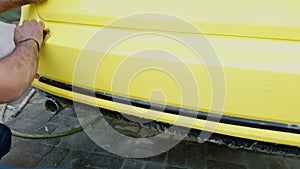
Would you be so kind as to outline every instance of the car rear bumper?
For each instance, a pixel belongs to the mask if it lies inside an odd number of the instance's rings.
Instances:
[[[216,116],[213,118],[214,115],[208,119],[209,114],[204,112],[198,112],[191,110],[181,109],[174,107],[165,107],[164,111],[156,111],[155,106],[148,109],[147,107],[150,103],[138,100],[129,100],[126,98],[119,97],[93,91],[90,91],[55,81],[41,77],[39,80],[34,80],[34,86],[41,90],[51,94],[55,96],[59,96],[67,99],[110,110],[120,112],[142,118],[144,118],[166,123],[173,125],[191,128],[192,129],[202,130],[230,136],[266,142],[288,145],[295,146],[300,146],[300,127],[276,123],[254,120],[238,118],[227,116]],[[125,98],[125,102],[121,100]]]

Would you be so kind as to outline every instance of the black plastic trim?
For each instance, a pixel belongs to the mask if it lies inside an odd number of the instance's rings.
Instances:
[[[189,117],[206,120],[219,122],[229,124],[248,127],[263,129],[270,130],[285,132],[300,134],[300,127],[296,126],[278,123],[247,119],[228,116],[224,116],[191,110],[179,108],[153,103],[132,99],[127,98],[113,95],[102,92],[95,91],[78,87],[59,82],[49,79],[42,77],[39,80],[39,82],[43,83],[60,88],[66,90],[102,99],[119,103],[130,105],[147,109],[157,110],[163,112],[171,114]]]

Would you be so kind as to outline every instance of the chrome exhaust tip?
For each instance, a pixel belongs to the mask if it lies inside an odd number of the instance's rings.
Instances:
[[[67,105],[58,101],[57,101],[53,99],[48,99],[47,101],[46,99],[45,106],[45,107],[47,111],[48,112],[54,115],[58,113],[63,110],[63,109],[67,107]]]

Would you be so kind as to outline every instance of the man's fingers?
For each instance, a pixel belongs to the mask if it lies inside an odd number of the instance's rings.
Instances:
[[[25,20],[23,21],[23,25],[21,26],[26,25],[34,25],[38,23],[35,19],[31,19],[33,20]]]
[[[32,20],[28,21],[30,20],[25,20],[23,21],[23,25],[21,26],[26,25],[33,25],[31,26],[37,25],[41,27],[42,30],[43,28],[44,30],[45,26],[44,22],[40,21],[38,22],[37,20],[33,19]]]
[[[33,18],[30,22],[32,23],[30,24],[37,24],[38,22],[34,19]]]
[[[45,26],[44,22],[41,21],[39,21],[38,25],[39,23],[40,27],[41,25],[44,30]]]
[[[23,23],[23,25],[25,25],[29,23],[29,20],[24,20]]]

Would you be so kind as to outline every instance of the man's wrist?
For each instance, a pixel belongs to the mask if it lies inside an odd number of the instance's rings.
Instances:
[[[21,41],[16,44],[17,46],[23,43],[31,42],[35,42],[34,43],[39,53],[40,49],[40,45],[38,41],[36,39],[32,38],[28,38],[26,39]]]

